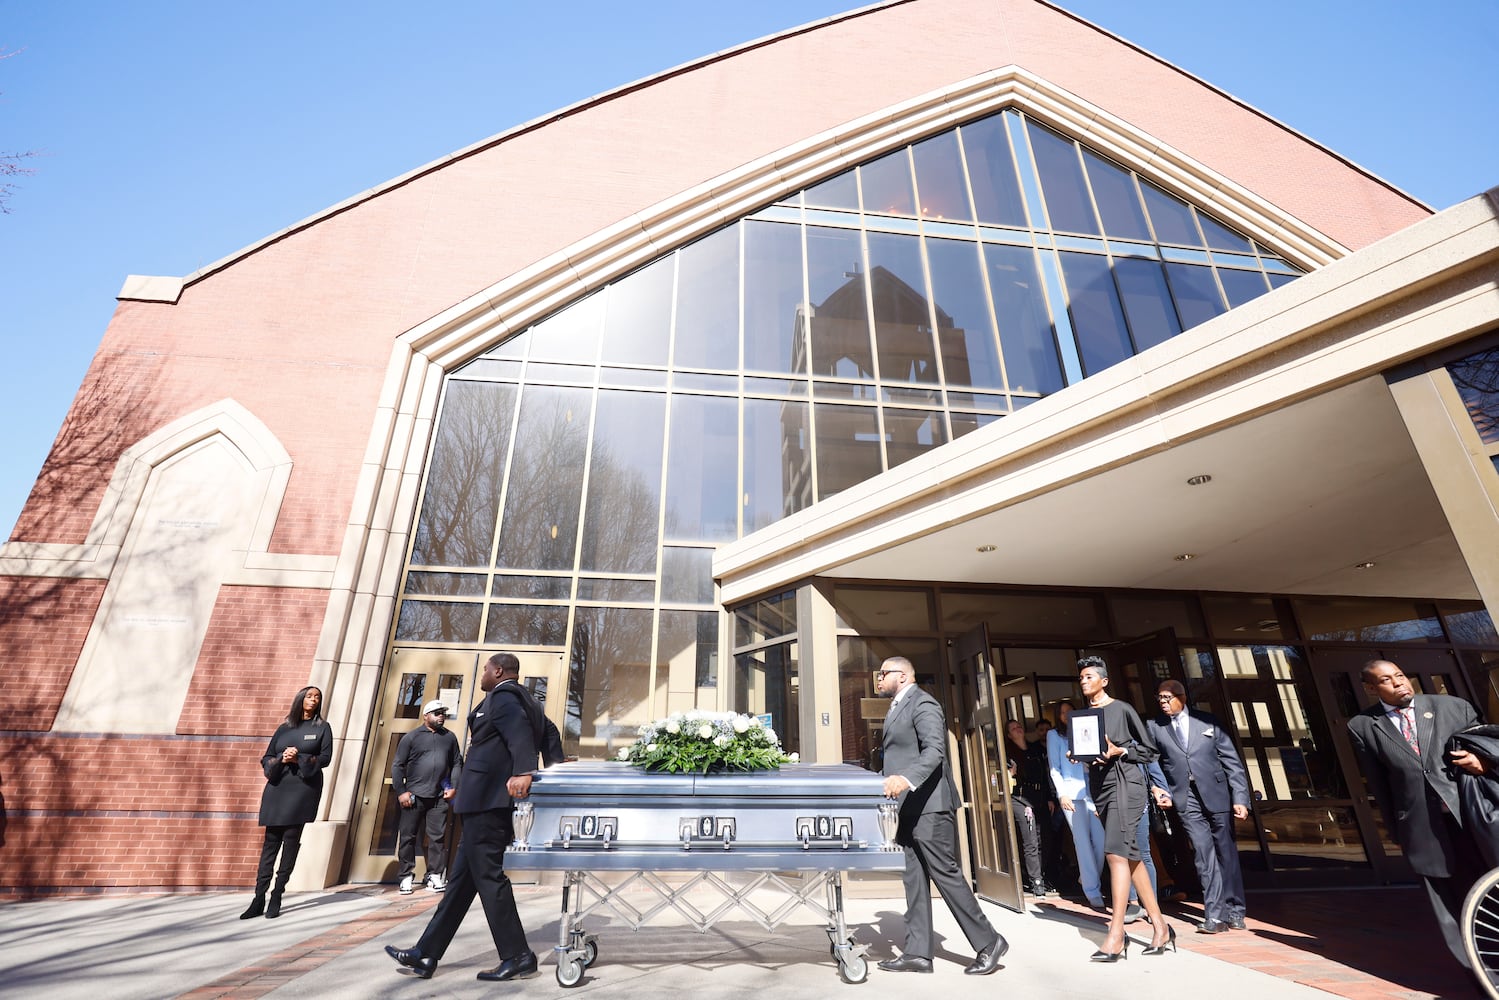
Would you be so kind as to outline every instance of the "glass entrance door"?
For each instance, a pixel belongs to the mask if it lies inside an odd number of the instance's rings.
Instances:
[[[996,686],[987,628],[982,624],[952,642],[953,673],[958,685],[956,701],[968,717],[960,719],[966,767],[965,782],[970,802],[972,857],[978,896],[1023,913],[1024,903],[1015,828],[1011,819],[1010,784],[1003,734],[1003,695]],[[1010,696],[1019,697],[1021,693],[1017,688]]]

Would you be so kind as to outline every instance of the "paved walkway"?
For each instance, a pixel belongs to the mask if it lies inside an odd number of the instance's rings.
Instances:
[[[986,904],[992,919],[1013,944],[1002,970],[987,980],[961,974],[972,953],[939,901],[937,970],[931,977],[871,971],[866,984],[841,984],[823,934],[811,916],[769,932],[750,919],[729,919],[704,933],[665,919],[633,932],[619,916],[595,915],[585,922],[599,937],[599,959],[575,989],[558,986],[549,949],[558,931],[559,889],[522,887],[517,894],[532,946],[543,960],[540,976],[509,984],[482,984],[473,976],[497,961],[477,903],[433,980],[418,980],[394,966],[381,946],[413,944],[438,896],[424,892],[402,897],[389,887],[344,887],[289,896],[281,920],[238,921],[247,894],[117,895],[0,903],[0,979],[5,994],[63,1000],[127,1000],[166,997],[481,997],[499,990],[518,997],[575,997],[600,991],[628,999],[674,995],[817,1000],[849,990],[861,1000],[910,1000],[912,988],[962,997],[991,996],[997,988],[1012,996],[1120,1000],[1178,995],[1184,983],[1216,1000],[1327,1000],[1329,993],[1358,1000],[1480,996],[1443,950],[1419,889],[1251,894],[1249,931],[1207,936],[1193,934],[1190,904],[1167,911],[1179,934],[1180,954],[1148,959],[1137,952],[1148,926],[1140,923],[1129,962],[1095,965],[1086,960],[1103,935],[1103,921],[1085,908],[1054,897],[1020,916]],[[891,955],[904,930],[899,900],[853,897],[846,908],[858,942],[869,944],[871,961]]]

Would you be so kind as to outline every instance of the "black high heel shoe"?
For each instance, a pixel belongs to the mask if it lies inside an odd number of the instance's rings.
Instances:
[[[1174,927],[1167,925],[1168,937],[1166,941],[1159,945],[1145,947],[1142,951],[1142,955],[1153,956],[1165,954],[1168,946],[1172,953],[1177,952],[1176,935]]]
[[[1090,961],[1104,963],[1113,963],[1128,957],[1130,938],[1126,936],[1119,952],[1106,952],[1100,949],[1095,951],[1090,957]]]

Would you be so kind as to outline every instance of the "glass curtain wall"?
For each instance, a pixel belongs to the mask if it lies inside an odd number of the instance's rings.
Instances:
[[[1287,261],[1132,172],[1012,110],[904,146],[782,199],[588,294],[448,374],[395,628],[395,643],[483,649],[513,645],[569,649],[568,738],[573,753],[609,754],[647,719],[687,706],[728,707],[718,693],[719,617],[711,577],[712,550],[965,434],[1298,276]]]

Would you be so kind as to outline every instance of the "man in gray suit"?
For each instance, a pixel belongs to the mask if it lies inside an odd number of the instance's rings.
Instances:
[[[1212,934],[1231,928],[1244,929],[1245,893],[1232,820],[1248,818],[1250,794],[1245,768],[1228,734],[1214,716],[1186,707],[1186,688],[1177,680],[1161,682],[1157,700],[1163,714],[1150,721],[1151,734],[1160,750],[1159,765],[1169,789],[1153,788],[1152,793],[1160,806],[1174,805],[1193,847],[1195,866],[1203,888],[1204,920],[1198,932]]]
[[[1449,766],[1475,774],[1485,774],[1485,762],[1468,751],[1443,752],[1450,735],[1478,721],[1474,708],[1464,699],[1443,695],[1416,695],[1405,673],[1393,661],[1373,660],[1363,666],[1362,679],[1365,692],[1376,699],[1371,707],[1347,721],[1348,732],[1370,790],[1412,869],[1424,879],[1433,910],[1450,951],[1464,967],[1470,967],[1458,925],[1463,904],[1470,887],[1486,871],[1471,835],[1463,829],[1458,789]]]
[[[897,840],[904,848],[907,940],[902,956],[877,963],[887,971],[932,973],[932,907],[929,881],[934,883],[978,956],[964,970],[967,975],[986,975],[996,971],[1009,946],[983,913],[957,861],[957,833],[954,813],[958,798],[946,757],[946,729],[940,704],[915,684],[914,667],[905,657],[891,657],[881,664],[877,692],[893,699],[884,723],[882,747],[885,796],[900,800]]]

